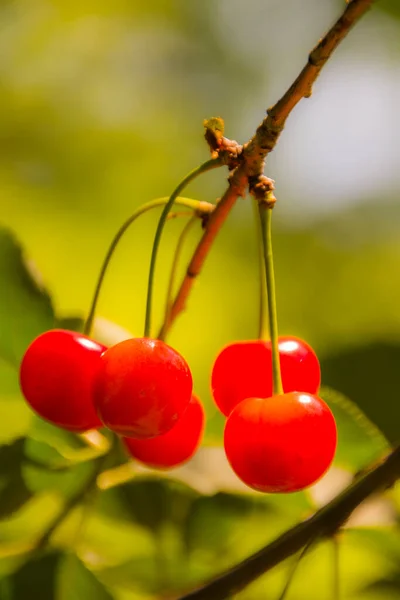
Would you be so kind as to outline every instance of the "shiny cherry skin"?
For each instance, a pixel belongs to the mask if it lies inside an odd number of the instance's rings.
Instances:
[[[272,493],[285,493],[299,491],[313,484],[323,476],[330,466],[334,458],[337,442],[337,431],[334,416],[324,401],[317,396],[305,393],[292,392],[267,398],[248,398],[238,404],[227,419],[224,434],[224,445],[227,458],[234,472],[246,485],[258,491]]]
[[[148,439],[122,438],[128,452],[133,458],[150,467],[160,469],[170,469],[181,465],[185,463],[194,455],[201,443],[204,430],[205,416],[204,409],[198,397],[193,394],[189,403],[185,411],[174,426],[164,434]]]
[[[120,435],[142,439],[154,437],[165,433],[172,428],[185,411],[191,399],[193,383],[190,369],[184,358],[175,350],[161,340],[146,338],[133,338],[121,342],[109,348],[101,357],[101,363],[94,386],[94,398],[97,412],[102,422],[111,430]]]
[[[26,351],[20,367],[20,385],[24,396],[27,402],[36,413],[44,419],[57,426],[71,431],[82,432],[95,428],[103,427],[94,407],[92,392],[93,381],[100,363],[100,356],[107,349],[103,345],[81,334],[67,330],[55,329],[46,332],[38,336],[30,345]]]
[[[229,345],[222,349],[214,362],[211,378],[212,395],[219,409],[225,416],[229,416],[234,407],[245,398],[256,397],[267,398],[273,395],[271,341],[251,340],[237,342]],[[319,361],[313,349],[305,342],[297,337],[279,337],[278,342],[282,380],[284,392],[301,391],[313,394],[317,393],[320,385],[321,375]]]

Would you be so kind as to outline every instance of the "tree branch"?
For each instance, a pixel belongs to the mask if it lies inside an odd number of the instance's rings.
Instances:
[[[195,251],[179,290],[172,305],[168,323],[163,324],[163,335],[165,335],[177,317],[185,308],[188,296],[192,288],[195,278],[199,275],[212,244],[221,227],[225,221],[239,196],[244,196],[248,188],[252,192],[264,170],[266,156],[275,146],[289,114],[300,100],[311,95],[312,87],[321,70],[339,44],[355,24],[371,6],[374,0],[351,0],[341,16],[309,55],[307,63],[297,78],[278,102],[267,111],[268,115],[259,126],[255,134],[244,147],[239,157],[240,165],[235,168],[229,179],[229,186],[216,208]]]
[[[362,478],[356,481],[327,505],[321,509],[310,518],[284,533],[272,542],[223,574],[200,588],[183,596],[178,600],[222,600],[238,592],[279,563],[298,552],[314,539],[333,535],[345,522],[354,510],[367,498],[383,488],[393,485],[400,476],[400,445],[377,466]]]
[[[323,67],[337,47],[356,23],[371,7],[374,0],[352,0],[347,6],[342,15],[312,51],[309,55],[307,63],[296,79],[279,101],[267,111],[268,115],[257,129],[256,133],[246,146],[245,151],[248,156],[247,161],[250,175],[259,175],[260,162],[275,146],[278,138],[284,127],[287,118],[293,109],[301,99],[310,97],[312,93],[312,87]]]
[[[223,196],[219,201],[209,219],[206,228],[190,262],[180,288],[173,303],[170,311],[168,320],[163,324],[160,334],[163,338],[180,312],[184,310],[186,306],[186,301],[196,278],[200,273],[205,260],[215,238],[236,201],[238,197],[245,194],[247,183],[247,177],[243,164],[235,169],[230,178],[229,186]]]

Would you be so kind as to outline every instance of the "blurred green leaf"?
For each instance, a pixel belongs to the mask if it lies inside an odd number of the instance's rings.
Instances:
[[[333,354],[322,359],[321,364],[324,384],[338,390],[352,400],[383,433],[392,444],[400,441],[399,413],[399,404],[396,400],[396,394],[399,384],[400,345],[393,343],[377,343],[343,350],[339,353]]]
[[[398,523],[392,526],[378,527],[352,527],[347,535],[351,535],[353,539],[357,540],[361,544],[368,544],[369,546],[378,550],[380,554],[385,556],[392,561],[393,566],[400,565],[400,526]]]
[[[4,445],[0,447],[0,519],[7,517],[17,511],[31,498],[32,494],[26,484],[22,474],[22,468],[24,460],[24,438],[19,438],[9,445]]]
[[[85,461],[95,457],[105,452],[109,449],[109,436],[105,430],[104,435],[99,433],[95,442],[89,442],[88,438],[90,434],[77,434],[53,425],[35,415],[32,421],[32,425],[30,431],[30,438],[35,441],[47,444],[57,451],[63,457],[72,463]]]
[[[142,593],[155,594],[159,597],[169,597],[194,586],[206,576],[206,572],[188,562],[183,554],[179,557],[168,555],[159,556],[155,554],[150,557],[139,557],[116,566],[101,570],[98,574],[99,578],[108,585],[117,589],[130,590]]]
[[[54,327],[57,328],[64,329],[81,333],[83,331],[84,321],[81,317],[77,316],[71,316],[65,317],[56,318],[54,323]]]
[[[140,524],[132,522],[124,512],[123,507],[119,514],[112,517],[97,509],[97,504],[102,495],[98,495],[95,508],[91,513],[84,527],[84,538],[82,544],[82,558],[88,566],[94,569],[122,563],[130,559],[142,556],[153,556],[155,543],[153,534]]]
[[[326,387],[322,387],[319,393],[320,397],[327,402],[335,417],[338,429],[338,442],[335,459],[335,463],[346,468],[353,471],[353,472],[363,468],[389,450],[389,444],[380,430],[371,422],[357,405],[342,394],[332,389]]]
[[[72,554],[65,557],[60,567],[59,578],[57,587],[58,589],[57,600],[113,600],[113,596],[100,582],[92,572],[88,570],[80,560]]]
[[[400,17],[400,3],[396,0],[380,0],[376,5],[377,8],[384,11],[393,16],[399,19]]]
[[[17,365],[30,342],[43,331],[49,329],[53,326],[54,316],[50,297],[34,273],[32,264],[27,263],[22,249],[12,233],[4,228],[0,228],[0,278],[2,289],[0,297],[0,357],[14,365]]]
[[[33,416],[33,412],[27,404],[20,393],[18,377],[16,369],[8,363],[4,362],[0,359],[0,422],[2,425],[0,428],[0,443],[10,443],[15,439],[23,436],[27,434],[29,430]]]
[[[198,495],[196,492],[187,486],[170,481],[161,479],[145,479],[137,478],[137,479],[120,487],[120,494],[125,506],[134,522],[136,522],[152,531],[155,535],[166,524],[173,523],[178,526],[181,525],[183,519],[185,518],[188,507]]]
[[[198,562],[208,569],[208,576],[219,570],[225,568],[242,559],[270,541],[285,530],[310,514],[312,510],[307,497],[300,494],[290,495],[246,495],[236,496],[232,494],[219,493],[211,497],[200,497],[192,505],[186,521],[183,533],[186,551]]]
[[[57,490],[58,492],[69,496],[82,487],[92,468],[90,462],[78,463],[67,461],[58,453],[56,449],[45,443],[36,441],[35,439],[27,438],[25,445],[25,451],[27,459],[22,468],[23,477],[29,489],[34,493],[49,490]]]
[[[360,595],[360,600],[400,600],[400,576],[398,571],[389,576],[381,579],[365,587]]]
[[[5,588],[9,594],[1,597],[5,600],[32,600],[35,598],[42,600],[55,600],[56,596],[55,592],[57,573],[62,555],[57,552],[53,552],[42,557],[29,560],[12,575],[8,579],[5,583]]]

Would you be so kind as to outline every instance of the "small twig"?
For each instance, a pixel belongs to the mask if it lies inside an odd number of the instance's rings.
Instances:
[[[354,510],[367,498],[374,493],[393,484],[400,476],[400,445],[388,455],[381,463],[362,478],[356,481],[333,500],[307,520],[287,531],[272,542],[223,574],[202,587],[182,597],[178,600],[222,600],[238,592],[279,563],[298,552],[313,539],[331,536],[344,524]]]
[[[290,569],[288,577],[286,581],[283,589],[278,599],[279,600],[284,600],[287,596],[289,590],[300,563],[309,550],[315,540],[311,539],[303,548],[299,554],[295,559]]]
[[[205,260],[217,234],[223,225],[238,197],[245,194],[247,183],[247,178],[244,166],[239,166],[230,178],[230,185],[212,213],[209,219],[207,226],[188,267],[184,278],[171,308],[168,327],[164,327],[164,335],[166,335],[167,331],[180,313],[185,309],[187,299],[196,278],[200,273]]]
[[[336,48],[355,24],[367,11],[371,6],[374,0],[351,0],[341,16],[309,55],[307,63],[295,81],[277,103],[268,110],[268,115],[259,126],[255,134],[247,144],[240,148],[239,166],[234,169],[229,180],[229,186],[212,216],[204,233],[196,249],[175,299],[171,311],[169,325],[171,327],[176,318],[184,309],[195,279],[199,274],[214,240],[234,205],[238,197],[245,195],[248,186],[252,193],[264,170],[266,155],[273,150],[284,127],[287,117],[300,100],[311,95],[312,86],[324,66]]]

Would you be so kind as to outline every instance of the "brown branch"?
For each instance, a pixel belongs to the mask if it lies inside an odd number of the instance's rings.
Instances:
[[[195,251],[192,259],[188,267],[184,278],[171,308],[168,321],[164,323],[159,335],[163,339],[171,325],[181,311],[185,309],[186,301],[196,278],[200,273],[205,260],[215,238],[226,219],[238,197],[245,195],[248,180],[244,166],[243,164],[235,169],[230,178],[229,185],[225,193],[218,203],[214,211],[212,212],[203,235]]]
[[[400,478],[400,445],[380,464],[362,478],[356,481],[333,500],[310,518],[284,533],[271,543],[207,584],[183,596],[178,600],[222,600],[238,592],[275,566],[299,551],[315,539],[333,535],[346,521],[354,510],[366,499],[374,493],[394,484],[396,480]]]
[[[208,223],[203,235],[195,251],[180,288],[172,306],[169,321],[162,326],[164,336],[179,314],[185,309],[187,298],[192,288],[195,278],[199,275],[212,244],[219,230],[225,221],[239,196],[244,196],[248,186],[251,194],[264,170],[266,156],[275,146],[289,114],[300,100],[311,95],[312,86],[321,70],[336,48],[355,24],[371,6],[373,0],[351,0],[341,16],[309,55],[307,63],[297,78],[278,102],[267,111],[268,115],[263,121],[250,141],[244,145],[242,153],[239,157],[241,164],[237,166],[230,177],[229,186]]]
[[[267,154],[272,151],[276,144],[278,138],[284,127],[287,118],[293,109],[301,99],[310,97],[312,93],[312,87],[323,67],[337,47],[356,23],[371,7],[374,0],[352,0],[347,6],[343,14],[312,51],[309,55],[307,63],[296,79],[279,101],[267,111],[268,115],[257,129],[256,133],[245,148],[245,153],[249,155],[247,159],[249,175],[259,175],[260,160],[264,160]]]

